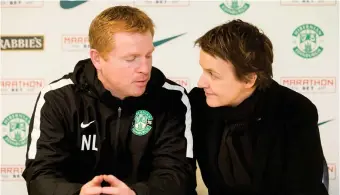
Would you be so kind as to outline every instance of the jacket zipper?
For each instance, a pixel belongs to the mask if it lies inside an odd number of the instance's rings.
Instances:
[[[118,163],[118,150],[119,138],[120,124],[121,112],[122,110],[120,106],[118,109],[118,113],[116,127],[115,138],[114,142],[115,140],[115,149],[114,151],[115,161],[114,161],[117,165]],[[116,172],[117,172],[117,168],[116,168]],[[116,167],[117,167],[118,166],[114,166]]]
[[[120,106],[118,109],[118,114],[116,126],[116,132],[115,147],[116,145],[115,149],[117,149],[118,146],[119,134],[120,123],[121,111],[122,110]]]

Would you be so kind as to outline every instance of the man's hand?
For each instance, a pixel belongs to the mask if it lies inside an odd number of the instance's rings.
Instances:
[[[90,181],[84,185],[82,187],[79,195],[100,195],[102,193],[102,189],[101,184],[103,182],[104,178],[104,176],[100,175],[95,177]]]
[[[108,195],[136,195],[134,191],[129,188],[125,183],[115,177],[111,175],[104,175],[103,177],[106,182],[110,184],[110,187],[103,187],[102,189],[102,193]]]

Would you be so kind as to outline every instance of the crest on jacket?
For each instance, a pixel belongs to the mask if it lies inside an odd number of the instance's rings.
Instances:
[[[135,135],[142,136],[146,134],[151,130],[152,126],[153,117],[152,116],[148,111],[144,110],[138,110],[135,114],[134,120],[132,124],[132,131]]]

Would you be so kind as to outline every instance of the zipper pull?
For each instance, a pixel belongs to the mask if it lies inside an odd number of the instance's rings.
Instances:
[[[122,110],[120,106],[118,109],[118,116],[120,119],[121,115],[121,110]]]

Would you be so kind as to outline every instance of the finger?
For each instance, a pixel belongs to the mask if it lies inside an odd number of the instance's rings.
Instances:
[[[100,195],[102,192],[102,188],[100,187],[89,187],[85,189],[84,188],[84,192],[85,194],[83,195]]]
[[[99,175],[101,176],[95,176],[90,182],[90,186],[100,186],[103,180],[103,176]]]
[[[101,192],[104,194],[113,195],[119,195],[120,193],[120,189],[116,187],[103,187]]]
[[[123,182],[114,176],[112,175],[104,175],[104,180],[110,184],[110,185],[115,187],[125,185]]]

